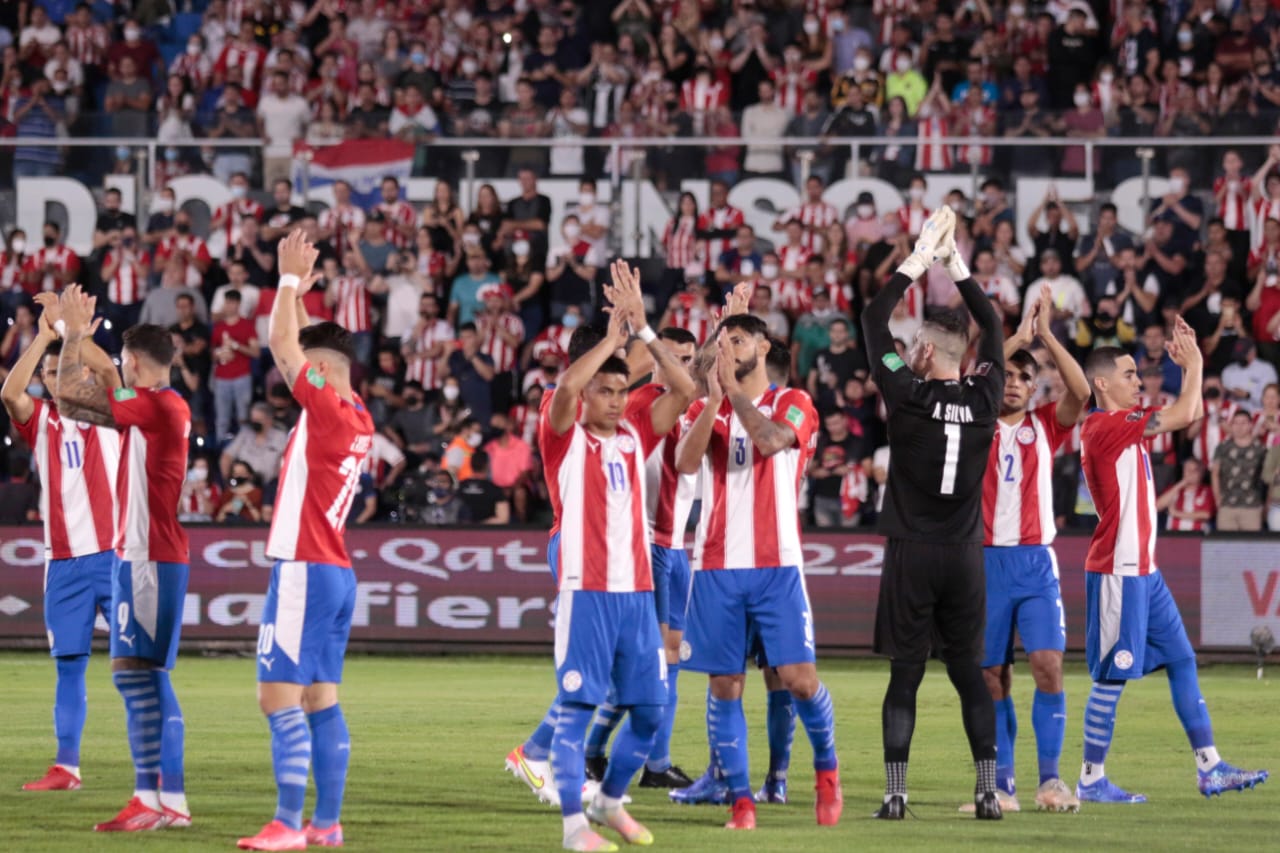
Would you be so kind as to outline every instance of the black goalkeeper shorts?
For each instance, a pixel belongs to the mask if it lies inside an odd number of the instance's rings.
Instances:
[[[933,651],[945,662],[968,660],[980,662],[984,649],[985,595],[984,557],[982,544],[942,544],[888,539],[885,544],[875,629],[875,651],[892,659],[924,663]]]

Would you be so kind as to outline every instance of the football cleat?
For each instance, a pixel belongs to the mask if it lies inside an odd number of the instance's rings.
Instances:
[[[166,818],[163,812],[149,807],[142,802],[138,797],[134,797],[128,803],[123,810],[110,821],[95,825],[95,831],[102,832],[126,832],[149,831],[159,829],[166,825]]]
[[[1108,778],[1104,777],[1089,785],[1078,782],[1076,788],[1076,796],[1082,802],[1133,804],[1145,803],[1148,799],[1142,794],[1132,794],[1116,787]]]
[[[837,768],[829,770],[817,770],[815,787],[816,793],[816,800],[815,809],[817,824],[821,826],[833,826],[838,824],[843,808],[843,799],[841,785]]]
[[[510,751],[505,760],[505,768],[514,776],[525,783],[537,796],[538,800],[559,807],[559,796],[552,779],[549,761],[540,761],[528,759],[523,752],[523,743]]]
[[[1048,780],[1039,786],[1035,799],[1037,810],[1056,812],[1065,812],[1078,813],[1080,809],[1080,800],[1060,778],[1054,778]]]
[[[316,828],[309,821],[304,828],[308,846],[327,847],[344,847],[344,839],[341,823],[336,823],[325,829]]]
[[[673,803],[689,805],[709,804],[716,805],[729,805],[729,789],[727,783],[714,775],[709,767],[706,772],[689,786],[669,792],[669,797]]]
[[[590,780],[587,780],[582,787],[581,801],[585,804],[593,801],[602,788],[602,782]],[[624,805],[632,803],[632,797],[628,794],[624,793],[620,800]],[[558,804],[558,791],[557,793],[557,806]]]
[[[673,765],[665,770],[654,772],[645,767],[638,785],[643,788],[682,789],[692,785],[694,781],[678,766]]]
[[[640,846],[651,846],[654,840],[652,833],[635,819],[621,806],[610,809],[603,808],[596,802],[592,802],[585,808],[585,814],[590,822],[607,827],[619,833],[628,844]]]
[[[167,828],[189,828],[192,824],[192,818],[189,812],[185,813],[166,806],[162,806],[165,822],[164,826]]]
[[[587,780],[591,781],[602,782],[607,771],[608,761],[606,756],[590,756],[585,758],[585,770]]]
[[[998,789],[996,792],[996,798],[1001,808],[1002,812],[1015,813],[1021,811],[1020,804],[1015,795],[1008,794],[1007,792]],[[963,804],[958,810],[962,813],[969,814],[975,813],[977,806],[977,796],[975,796],[975,801]]]
[[[905,798],[901,795],[895,794],[886,798],[878,811],[872,817],[883,820],[904,820],[906,815],[906,803]]]
[[[1207,798],[1229,791],[1240,791],[1253,788],[1267,780],[1270,774],[1266,770],[1252,771],[1243,770],[1220,761],[1217,765],[1207,772],[1200,772],[1198,781],[1199,791]]]
[[[278,820],[273,820],[262,828],[257,835],[239,839],[237,843],[238,848],[244,850],[267,851],[284,851],[305,850],[308,843],[306,833],[302,830],[295,830]]]
[[[975,815],[978,820],[1000,820],[1004,817],[999,797],[992,791],[975,796]]]
[[[736,830],[754,830],[756,826],[756,814],[755,801],[750,797],[744,796],[737,799],[733,805],[730,821],[725,824],[725,829]]]
[[[755,802],[763,804],[784,804],[788,803],[787,794],[787,779],[778,779],[773,776],[767,776],[762,787],[755,795]]]
[[[581,827],[563,839],[563,849],[574,851],[619,851],[618,846],[613,842],[601,836],[588,827]]]
[[[61,765],[52,765],[41,779],[24,784],[21,790],[30,791],[75,790],[81,788],[81,778]]]

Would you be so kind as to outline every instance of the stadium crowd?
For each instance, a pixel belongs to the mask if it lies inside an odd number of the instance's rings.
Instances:
[[[1280,4],[1271,2],[911,2],[907,0],[626,0],[592,3],[493,0],[280,2],[249,0],[77,4],[43,0],[0,5],[0,133],[49,140],[68,135],[155,138],[164,143],[146,215],[124,213],[119,192],[103,192],[91,254],[77,257],[54,221],[38,235],[7,228],[0,263],[0,371],[11,365],[36,332],[33,295],[81,280],[98,296],[103,345],[118,352],[120,332],[137,321],[167,325],[181,341],[172,383],[192,403],[196,441],[182,507],[187,521],[268,521],[294,404],[263,346],[276,283],[276,243],[297,225],[321,246],[325,277],[307,297],[310,316],[335,320],[357,334],[356,380],[379,428],[352,520],[435,524],[531,522],[545,517],[548,502],[533,430],[541,396],[563,368],[572,329],[600,319],[600,283],[617,248],[616,210],[599,200],[597,181],[636,160],[666,194],[673,212],[644,278],[654,321],[706,338],[725,293],[743,281],[753,288],[751,308],[792,351],[790,382],[810,390],[824,422],[807,489],[807,520],[820,526],[855,526],[871,519],[889,464],[882,413],[858,331],[862,308],[906,256],[925,218],[928,173],[981,169],[980,193],[946,198],[958,214],[957,242],[1012,331],[1043,285],[1054,291],[1054,332],[1080,358],[1097,345],[1122,344],[1139,356],[1146,404],[1161,405],[1182,379],[1163,347],[1176,314],[1193,324],[1206,356],[1205,417],[1183,435],[1150,438],[1162,510],[1172,530],[1280,528],[1280,150],[1197,148],[1194,137],[1274,134],[1280,109]],[[1123,231],[1110,204],[1073,208],[1050,190],[1019,235],[1008,193],[1017,177],[1094,175],[1105,186],[1140,173],[1134,149],[1107,148],[1089,165],[1083,147],[996,148],[965,143],[967,135],[1079,139],[1112,136],[1188,138],[1185,146],[1158,150],[1154,171],[1171,179],[1140,234]],[[362,210],[339,183],[331,209],[304,208],[288,179],[294,144],[392,137],[416,143],[414,174],[440,179],[432,203],[410,205],[394,178],[383,182],[381,203]],[[0,176],[127,174],[139,167],[128,146],[65,162],[58,147],[17,146]],[[804,201],[756,234],[727,199],[736,181],[762,175],[796,181]],[[166,181],[191,173],[211,173],[228,183],[234,200],[212,212],[208,232],[225,231],[229,250],[219,259]],[[909,290],[890,323],[895,337],[907,342],[927,314],[960,306],[955,286],[939,270]],[[1055,509],[1060,525],[1087,524],[1092,506],[1079,478],[1079,434],[1055,463]],[[438,136],[495,138],[475,166],[479,178],[517,177],[520,193],[502,199],[488,183],[462,201],[458,150],[429,145]],[[875,175],[905,190],[901,207],[880,210],[867,192],[847,211],[823,201],[831,181]],[[2,515],[30,519],[36,508],[29,459],[11,438]],[[705,135],[725,140],[719,147],[627,150],[618,164],[582,140]],[[580,179],[578,200],[558,222],[537,181],[551,177]],[[787,137],[872,138],[852,161],[848,145],[788,146]],[[712,178],[707,206],[677,187],[687,177]],[[201,139],[263,139],[262,149],[201,147]],[[1062,385],[1047,363],[1039,394],[1051,400]],[[553,147],[519,146],[531,137],[556,140]]]

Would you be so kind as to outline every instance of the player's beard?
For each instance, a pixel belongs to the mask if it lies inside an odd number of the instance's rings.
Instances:
[[[740,382],[744,380],[756,370],[758,365],[758,356],[753,356],[749,362],[738,364],[735,370],[735,378]]]

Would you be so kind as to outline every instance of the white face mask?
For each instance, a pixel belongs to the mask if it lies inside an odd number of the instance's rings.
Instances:
[[[1087,107],[1091,102],[1091,96],[1086,92],[1076,92],[1073,97],[1074,102],[1077,107]]]
[[[138,28],[130,27],[124,30],[125,39],[130,42],[137,42],[141,36],[141,32]]]
[[[21,254],[25,251],[26,243],[25,238],[17,238],[11,241],[11,249],[14,254]]]
[[[579,198],[579,206],[584,207],[590,207],[594,205],[596,197],[594,193],[586,192],[581,192]]]
[[[856,71],[865,71],[869,69],[871,65],[870,59],[864,55],[858,55],[854,57],[853,66]]]
[[[777,277],[779,270],[778,264],[763,264],[760,271],[762,277],[766,279],[772,279]]]
[[[468,445],[474,448],[479,447],[484,439],[481,433],[473,433],[468,436],[467,441]]]
[[[188,482],[198,483],[206,481],[208,477],[208,470],[204,468],[192,468],[187,475]]]
[[[442,393],[444,399],[451,402],[457,400],[460,394],[460,389],[456,386],[443,386]]]
[[[581,233],[581,229],[579,225],[575,223],[567,223],[563,229],[563,233],[568,240],[573,241],[579,237]]]
[[[856,209],[857,217],[864,219],[870,219],[874,214],[874,207],[870,205],[858,205]]]
[[[463,243],[467,245],[479,245],[481,241],[480,235],[474,232],[467,232],[462,235]]]
[[[478,69],[478,64],[474,58],[467,57],[462,60],[461,65],[461,70],[463,75],[468,77],[475,74]]]
[[[724,39],[718,35],[713,35],[708,40],[708,47],[714,52],[719,52],[723,50],[725,46]]]
[[[63,94],[69,89],[69,84],[65,81],[54,81],[52,84],[53,91],[58,94]]]
[[[524,239],[513,243],[512,248],[513,254],[518,257],[527,257],[530,252],[530,243]]]
[[[1025,7],[1019,4],[1013,4],[1008,7],[1008,12],[1010,17],[1022,18],[1025,14]]]
[[[197,43],[189,43],[186,49],[187,54],[194,57],[199,55],[201,52],[201,46]]]
[[[830,24],[832,32],[837,33],[841,33],[845,28],[845,21],[841,18],[832,18]]]
[[[906,73],[911,67],[912,63],[910,57],[902,56],[895,61],[895,68],[898,73]]]
[[[1185,192],[1185,182],[1183,178],[1179,177],[1170,178],[1169,187],[1171,193],[1179,194]]]
[[[754,263],[750,260],[743,259],[740,263],[740,268],[739,270],[742,275],[750,275],[754,273],[755,269]]]
[[[922,199],[925,193],[925,189],[917,186],[913,186],[908,189],[908,195],[911,200],[918,201]]]
[[[1104,71],[1099,74],[1099,82],[1104,85],[1110,85],[1114,80],[1114,74],[1110,71]]]
[[[806,34],[811,35],[815,35],[819,32],[820,26],[819,22],[815,19],[806,19],[803,24],[803,29]]]
[[[247,187],[239,184],[237,185],[232,185],[230,188],[231,195],[236,199],[243,199],[247,194]]]
[[[152,208],[155,213],[168,214],[173,211],[174,205],[172,200],[164,198],[158,198],[153,203]]]

